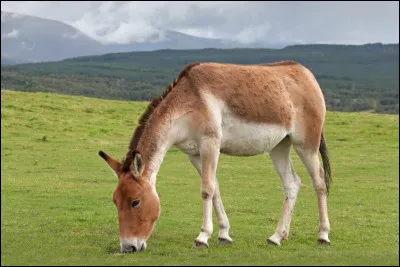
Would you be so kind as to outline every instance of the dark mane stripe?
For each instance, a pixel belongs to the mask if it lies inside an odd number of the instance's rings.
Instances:
[[[299,65],[299,63],[295,61],[289,60],[285,60],[283,61],[275,62],[265,63],[257,64],[260,66],[272,66],[270,67],[277,66],[282,66],[295,65]]]
[[[146,111],[142,115],[138,122],[138,126],[135,130],[130,142],[129,149],[122,163],[122,171],[128,171],[132,162],[133,157],[133,153],[136,149],[145,127],[148,120],[154,111],[162,101],[171,91],[178,83],[183,77],[187,76],[190,69],[197,65],[201,63],[192,63],[185,66],[180,72],[178,77],[173,80],[173,81],[161,95],[153,99],[147,107]]]

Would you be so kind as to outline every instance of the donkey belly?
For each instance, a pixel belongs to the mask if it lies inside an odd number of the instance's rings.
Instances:
[[[284,127],[278,125],[261,123],[248,122],[244,122],[241,120],[232,116],[222,118],[222,139],[220,152],[228,155],[237,156],[249,156],[261,154],[269,151],[277,145],[280,141],[284,139],[288,132]]]

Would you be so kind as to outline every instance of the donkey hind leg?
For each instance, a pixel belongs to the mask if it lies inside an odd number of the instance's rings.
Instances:
[[[313,186],[318,198],[319,222],[319,230],[318,243],[324,245],[329,245],[330,241],[328,237],[330,229],[330,225],[328,217],[327,204],[327,193],[326,184],[324,178],[324,171],[322,167],[320,167],[320,163],[318,155],[318,150],[307,149],[303,146],[299,145],[295,145],[294,148],[297,154],[298,154],[309,173],[312,179]]]
[[[216,176],[215,181],[215,190],[214,194],[213,199],[212,198],[214,210],[218,220],[218,225],[219,229],[218,240],[221,244],[229,244],[233,242],[229,235],[230,224],[224,208],[220,194],[219,186],[218,181]],[[198,172],[201,177],[201,161],[199,156],[188,156],[189,159]]]
[[[270,151],[270,157],[275,168],[281,180],[283,188],[284,196],[282,211],[281,216],[274,234],[266,240],[269,244],[280,245],[281,240],[287,240],[289,233],[290,225],[293,211],[299,189],[301,185],[301,181],[295,172],[292,165],[290,158],[290,149],[291,145],[290,140],[287,136],[275,147]]]

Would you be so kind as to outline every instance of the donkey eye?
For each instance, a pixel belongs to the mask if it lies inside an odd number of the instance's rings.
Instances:
[[[134,200],[131,202],[131,206],[133,207],[137,207],[139,205],[140,201],[141,200]]]

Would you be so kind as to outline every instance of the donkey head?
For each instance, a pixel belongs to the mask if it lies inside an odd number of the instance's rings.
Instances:
[[[118,178],[118,184],[116,189],[113,194],[113,201],[117,208],[118,214],[121,252],[131,252],[142,251],[146,249],[146,242],[153,230],[155,222],[159,217],[160,205],[158,196],[153,186],[149,183],[149,179],[145,174],[145,164],[140,153],[136,150],[131,154],[132,158],[128,169],[123,170],[120,162],[109,156],[101,150],[99,154],[108,164]]]

